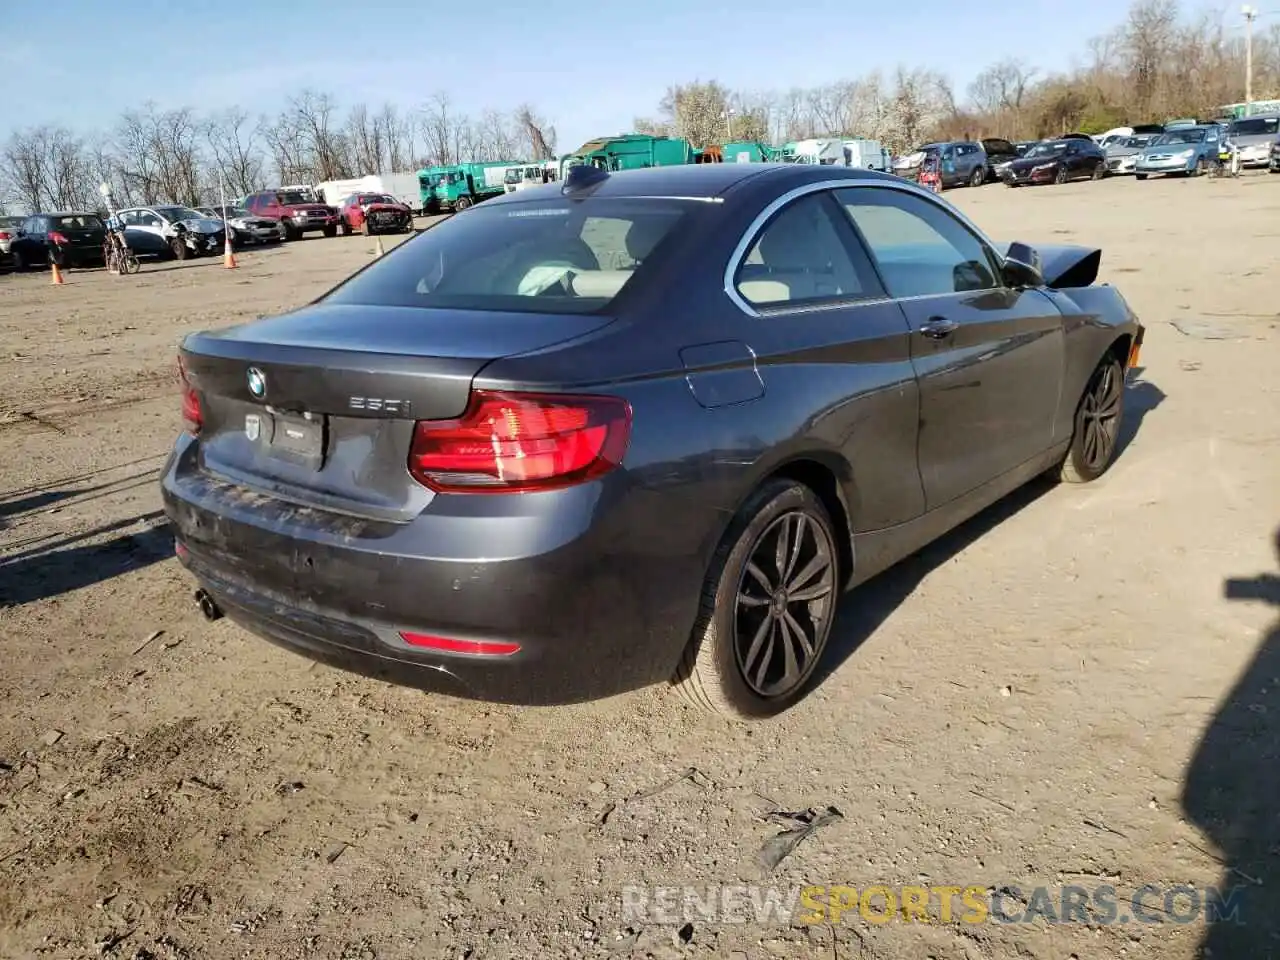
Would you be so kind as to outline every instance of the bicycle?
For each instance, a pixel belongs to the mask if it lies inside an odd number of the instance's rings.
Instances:
[[[140,262],[130,249],[119,231],[115,229],[109,228],[104,243],[104,259],[109,272],[116,275],[135,274],[140,271]]]
[[[1236,149],[1230,145],[1224,145],[1220,150],[1217,157],[1217,162],[1210,171],[1210,177],[1215,178],[1238,178],[1241,172]]]

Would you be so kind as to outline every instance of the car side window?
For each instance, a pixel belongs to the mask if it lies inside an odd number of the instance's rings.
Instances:
[[[901,190],[871,187],[838,190],[838,199],[862,235],[878,267],[889,294],[895,298],[930,296],[994,289],[999,286],[993,255],[984,243],[959,220],[936,203]]]
[[[794,200],[771,218],[757,236],[737,269],[734,282],[737,291],[748,303],[761,308],[813,305],[825,302],[871,299],[882,296],[869,262],[856,263],[842,235],[828,194],[812,193]]]
[[[161,221],[159,217],[150,211],[139,211],[137,215],[138,219],[137,221],[140,226],[151,227],[161,226]]]

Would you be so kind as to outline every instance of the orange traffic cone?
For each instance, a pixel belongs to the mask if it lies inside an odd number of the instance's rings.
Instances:
[[[382,241],[380,236],[376,237],[375,252],[375,257],[380,257],[384,255],[385,251]]]
[[[238,265],[235,258],[229,234],[224,239],[224,267],[228,269],[237,268]]]
[[[61,285],[65,283],[62,273],[56,261],[51,258],[50,261],[51,265],[52,279],[51,281],[52,285]]]

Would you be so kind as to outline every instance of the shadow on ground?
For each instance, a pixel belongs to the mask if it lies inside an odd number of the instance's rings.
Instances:
[[[155,482],[158,475],[156,469],[146,469],[118,479],[85,487],[70,486],[59,488],[21,491],[13,495],[0,494],[0,530],[10,520],[28,513],[63,505],[73,499],[77,504],[128,491]]]
[[[101,540],[104,535],[143,523],[157,523],[165,518],[161,510],[126,519],[42,545],[5,558],[0,563],[0,607],[14,606],[50,598],[149,566],[173,555],[173,537],[167,523]]]
[[[1211,917],[1202,945],[1204,957],[1261,960],[1280,959],[1280,622],[1277,618],[1263,638],[1254,657],[1204,733],[1189,768],[1181,802],[1188,820],[1204,833],[1218,850],[1225,870],[1219,886],[1224,903],[1217,917]],[[1231,600],[1266,603],[1280,611],[1280,575],[1272,573],[1249,578],[1231,578],[1224,583],[1224,595]],[[1275,550],[1280,563],[1280,528],[1275,532]]]
[[[954,557],[975,541],[1037,500],[1055,486],[1050,481],[1038,477],[890,569],[861,585],[843,601],[822,661],[816,671],[814,685],[820,685],[841,667],[919,585],[927,575]],[[1123,416],[1117,440],[1117,457],[1121,456],[1140,430],[1144,417],[1167,397],[1156,384],[1140,379],[1145,368],[1135,366],[1129,376]]]

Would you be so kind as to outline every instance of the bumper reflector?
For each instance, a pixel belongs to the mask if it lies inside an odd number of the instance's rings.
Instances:
[[[411,646],[445,652],[483,656],[507,656],[520,651],[520,645],[512,642],[488,641],[473,641],[425,635],[406,632],[400,632],[400,637]]]

